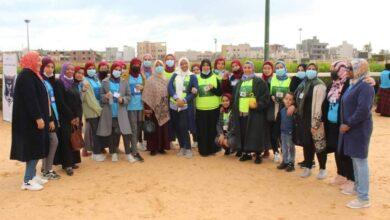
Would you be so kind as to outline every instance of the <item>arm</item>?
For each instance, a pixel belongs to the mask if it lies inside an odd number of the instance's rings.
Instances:
[[[100,115],[102,109],[99,104],[95,97],[95,96],[91,87],[85,92],[83,92],[83,97],[82,95],[83,100],[82,101],[96,113],[99,115]]]
[[[107,104],[109,103],[109,99],[106,96],[106,90],[105,92],[106,84],[107,84],[106,81],[103,81],[102,83],[102,87],[100,88],[101,102],[102,105]]]
[[[312,104],[311,123],[311,127],[315,129],[319,128],[322,122],[322,105],[326,96],[326,86],[322,84],[318,84],[320,85],[316,85],[313,89]]]
[[[128,83],[122,83],[124,84],[126,89],[125,90],[125,96],[123,97],[123,101],[122,105],[128,105],[130,101],[131,94],[130,87]]]
[[[56,92],[57,96],[56,97],[56,103],[58,106],[58,107],[62,113],[63,116],[65,120],[71,120],[73,115],[72,111],[68,104],[65,101],[65,89],[61,83],[59,81],[57,84],[58,88]]]
[[[345,125],[346,124],[351,128],[355,127],[357,125],[368,118],[371,113],[371,109],[373,101],[374,95],[374,91],[373,87],[367,84],[364,84],[358,94],[357,106],[356,109],[348,121],[345,121]]]
[[[252,110],[260,111],[264,111],[268,106],[270,102],[270,93],[268,87],[266,83],[260,79],[257,82],[256,80],[257,85],[255,88],[257,87],[259,91],[256,97],[257,107],[254,109]]]
[[[179,98],[177,97],[174,85],[174,81],[176,77],[174,74],[169,81],[168,86],[168,92],[169,96],[175,99]]]
[[[221,96],[222,94],[221,84],[220,80],[217,79],[217,85],[216,89],[215,87],[211,89],[211,92],[217,96]]]
[[[33,78],[35,76],[30,76],[26,74],[27,75],[24,75],[19,78],[20,82],[19,86],[21,87],[20,89],[23,99],[24,103],[28,106],[27,111],[32,119],[35,121],[39,119],[42,119],[42,112],[38,100],[36,88],[35,89]]]
[[[222,112],[219,116],[219,118],[217,122],[216,128],[217,130],[217,134],[218,136],[222,134],[223,134],[223,115]]]
[[[185,98],[186,103],[190,102],[191,101],[195,98],[195,95],[191,92],[192,88],[194,88],[198,89],[198,83],[197,79],[195,75],[191,75],[189,87],[189,92],[187,92],[187,96]]]

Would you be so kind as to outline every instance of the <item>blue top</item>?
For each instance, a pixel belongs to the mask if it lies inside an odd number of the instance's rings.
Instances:
[[[292,134],[293,130],[293,116],[288,116],[287,113],[287,109],[288,108],[284,107],[280,110],[281,124],[281,133],[284,134]]]
[[[332,123],[338,123],[338,115],[339,105],[339,101],[335,102],[336,103],[329,102],[329,105],[327,117],[328,121]]]
[[[387,89],[389,89],[390,87],[390,72],[389,70],[385,70],[381,73],[380,78],[381,85],[380,83],[380,88]]]
[[[52,86],[48,80],[44,80],[44,84],[46,88],[47,92],[49,96],[50,101],[50,105],[54,113],[55,118],[58,123],[59,120],[58,111],[54,94],[54,90]]]
[[[136,78],[130,75],[128,82],[129,82],[131,94],[130,103],[129,101],[128,108],[126,108],[130,111],[141,110],[143,110],[142,95],[141,91],[140,91],[136,89],[136,85],[141,85],[143,84],[143,80],[141,75],[140,75]]]
[[[84,78],[88,81],[92,88],[95,96],[98,101],[100,101],[100,94],[101,84],[99,80],[94,78],[86,77]]]
[[[119,105],[118,102],[118,98],[114,96],[116,96],[116,94],[119,94],[120,87],[120,83],[119,82],[115,82],[111,80],[110,81],[110,92],[112,93],[113,97],[113,101],[111,105],[112,117],[114,118],[118,117],[118,109]]]

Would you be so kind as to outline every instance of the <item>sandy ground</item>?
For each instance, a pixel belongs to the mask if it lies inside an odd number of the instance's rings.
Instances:
[[[267,159],[260,166],[249,162],[241,163],[234,157],[226,157],[220,154],[214,157],[202,158],[197,155],[192,159],[176,158],[176,150],[171,150],[168,155],[151,157],[147,153],[143,153],[146,163],[130,164],[121,156],[121,161],[117,163],[110,162],[96,163],[89,158],[83,160],[80,168],[73,177],[68,177],[61,170],[62,179],[48,183],[43,191],[37,192],[20,191],[24,168],[24,164],[9,160],[10,140],[10,123],[0,122],[0,219],[20,219],[24,218],[35,219],[173,219],[342,219],[390,219],[390,148],[390,118],[375,117],[374,133],[369,157],[371,177],[371,189],[372,207],[364,210],[352,210],[345,207],[345,203],[354,198],[340,194],[338,189],[328,184],[334,176],[335,170],[334,158],[332,154],[328,161],[329,178],[320,182],[315,177],[318,167],[309,179],[299,178],[300,169],[292,173],[276,170],[276,164]],[[298,147],[297,162],[302,159],[301,149]]]

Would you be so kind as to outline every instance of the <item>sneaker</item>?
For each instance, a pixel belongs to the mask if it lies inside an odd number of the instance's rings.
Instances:
[[[311,169],[307,168],[304,168],[304,170],[302,174],[300,176],[303,178],[308,178],[311,174]]]
[[[184,148],[180,148],[179,152],[177,154],[178,157],[186,155],[184,154],[186,153]]]
[[[242,153],[242,155],[239,160],[239,161],[244,162],[248,160],[251,160],[252,158],[253,157],[249,154],[244,153],[243,155]]]
[[[341,193],[345,195],[357,195],[357,192],[353,189],[344,189],[340,191],[342,192]]]
[[[274,156],[273,162],[274,161],[276,163],[280,162],[279,161],[279,153],[275,153]]]
[[[198,142],[193,142],[191,147],[193,148],[197,148],[198,146]]]
[[[336,186],[340,186],[346,183],[347,181],[348,180],[344,177],[340,175],[338,175],[329,183],[332,185]]]
[[[141,142],[143,143],[139,143],[138,146],[138,150],[144,151],[148,150],[146,148],[146,142]]]
[[[126,156],[127,160],[131,163],[135,163],[136,161],[136,160],[133,156],[132,154],[126,154]]]
[[[65,171],[68,176],[72,176],[74,173],[72,167],[69,167],[65,169]]]
[[[22,191],[23,190],[38,191],[43,189],[43,186],[38,183],[34,182],[36,181],[31,180],[27,183],[23,183],[21,187]]]
[[[257,164],[261,164],[262,162],[262,157],[260,155],[256,155],[254,163]]]
[[[43,176],[42,177],[47,180],[56,180],[60,179],[61,176],[59,175],[54,171],[51,171],[43,173]]]
[[[286,172],[291,172],[295,170],[294,163],[289,163],[287,166],[286,170],[285,168]]]
[[[48,181],[48,180],[43,178],[40,176],[35,176],[32,180],[37,183],[41,185],[43,185],[47,183]]]
[[[110,156],[112,157],[112,162],[118,162],[119,158],[118,159],[118,154],[116,153],[114,153]]]
[[[133,155],[134,159],[139,162],[144,162],[144,160],[140,154],[139,153],[135,153],[137,154]]]
[[[282,170],[286,169],[288,166],[288,164],[283,162],[281,164],[277,166],[277,169]]]
[[[318,180],[322,180],[326,178],[327,176],[327,171],[324,169],[320,169],[318,174],[317,177]]]
[[[237,151],[235,155],[237,157],[241,157],[242,156],[242,152],[241,151]]]
[[[341,190],[347,189],[351,190],[354,189],[355,184],[354,183],[354,182],[349,180],[347,181],[342,185],[340,187]]]
[[[356,200],[353,200],[346,204],[346,206],[352,209],[354,209],[367,208],[371,206],[370,202],[368,201],[362,201],[358,199],[354,199]]]
[[[186,151],[185,149],[185,153],[184,157],[188,159],[191,159],[193,156],[192,150],[191,149],[187,149]]]
[[[104,154],[93,154],[92,157],[93,160],[97,162],[101,162],[105,161],[106,157],[105,158]]]

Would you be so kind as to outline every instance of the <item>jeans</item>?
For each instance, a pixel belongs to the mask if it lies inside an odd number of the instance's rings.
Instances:
[[[31,160],[26,162],[26,167],[24,179],[24,182],[27,183],[31,180],[36,176],[36,167],[39,160]]]
[[[352,158],[355,180],[355,189],[357,193],[358,197],[359,200],[364,201],[368,201],[369,199],[369,194],[368,196],[369,190],[369,175],[368,160],[367,158],[363,159],[357,158]]]
[[[178,111],[180,112],[171,109],[170,112],[172,122],[174,130],[174,132],[177,136],[179,141],[180,148],[189,149],[191,149],[190,139],[188,125],[188,110]]]
[[[287,164],[290,163],[295,164],[295,146],[292,140],[292,134],[281,133],[282,148],[283,158],[283,163]]]

